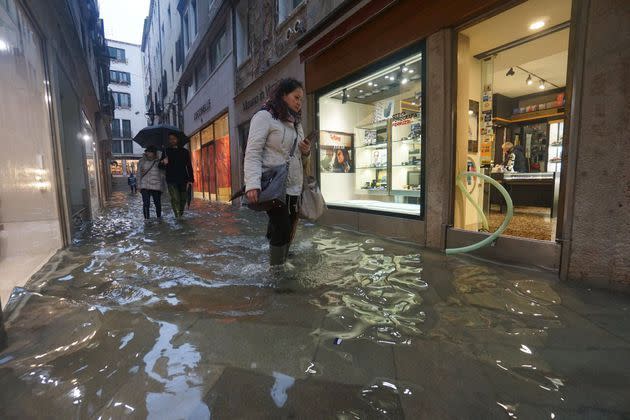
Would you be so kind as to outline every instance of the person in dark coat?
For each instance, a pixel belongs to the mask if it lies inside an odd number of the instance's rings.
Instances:
[[[171,204],[176,217],[180,217],[183,215],[187,199],[187,190],[194,182],[194,178],[190,154],[188,150],[180,146],[178,137],[174,134],[169,134],[168,139],[169,143],[169,147],[165,149],[164,155],[160,162],[160,168],[165,169],[166,183],[171,200]]]
[[[522,147],[520,145],[514,146],[514,144],[510,142],[506,142],[502,145],[502,149],[504,154],[504,159],[503,166],[507,172],[528,172],[527,163]]]

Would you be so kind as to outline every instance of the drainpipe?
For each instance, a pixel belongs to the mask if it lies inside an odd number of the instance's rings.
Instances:
[[[4,350],[7,346],[7,335],[4,326],[1,300],[0,302],[0,351]]]

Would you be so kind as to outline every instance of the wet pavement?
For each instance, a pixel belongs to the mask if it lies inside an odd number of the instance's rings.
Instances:
[[[4,312],[10,346],[0,354],[0,418],[318,418],[349,419],[378,418],[540,418],[630,418],[630,297],[561,284],[547,273],[485,263],[465,257],[448,257],[409,245],[310,224],[301,225],[289,264],[282,269],[268,270],[264,215],[215,203],[195,202],[183,220],[176,221],[167,207],[165,220],[142,222],[140,197],[116,192],[107,211],[80,234],[74,245],[60,252],[22,289],[16,289]]]

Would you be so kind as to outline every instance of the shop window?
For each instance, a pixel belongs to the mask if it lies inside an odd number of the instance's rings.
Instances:
[[[571,13],[571,0],[559,0],[552,5],[541,0],[530,0],[459,32],[457,36],[458,62],[456,141],[456,175],[466,170],[484,172],[503,185],[509,193],[514,204],[514,217],[504,234],[541,240],[554,240],[559,192],[560,165],[564,134],[564,121],[566,117],[565,92],[568,60],[569,24]],[[496,188],[476,178],[468,177],[464,183],[472,201],[461,191],[456,191],[454,206],[454,227],[475,231],[495,231],[504,220],[506,209],[505,201]]]
[[[278,22],[281,23],[285,21],[290,15],[292,11],[300,5],[304,0],[278,0]]]
[[[335,88],[319,97],[319,168],[322,192],[329,206],[409,215],[421,217],[423,198],[423,101],[422,77],[423,73],[422,51],[381,66],[377,70]]]
[[[112,175],[117,176],[122,176],[123,174],[123,161],[121,160],[112,160],[110,164],[110,171]]]

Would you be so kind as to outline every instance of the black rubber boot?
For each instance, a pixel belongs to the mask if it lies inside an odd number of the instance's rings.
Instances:
[[[274,246],[270,245],[270,265],[275,266],[284,264],[286,260],[288,245],[278,246]]]
[[[145,219],[149,219],[150,217],[150,211],[149,207],[144,207],[143,205],[143,214]]]

